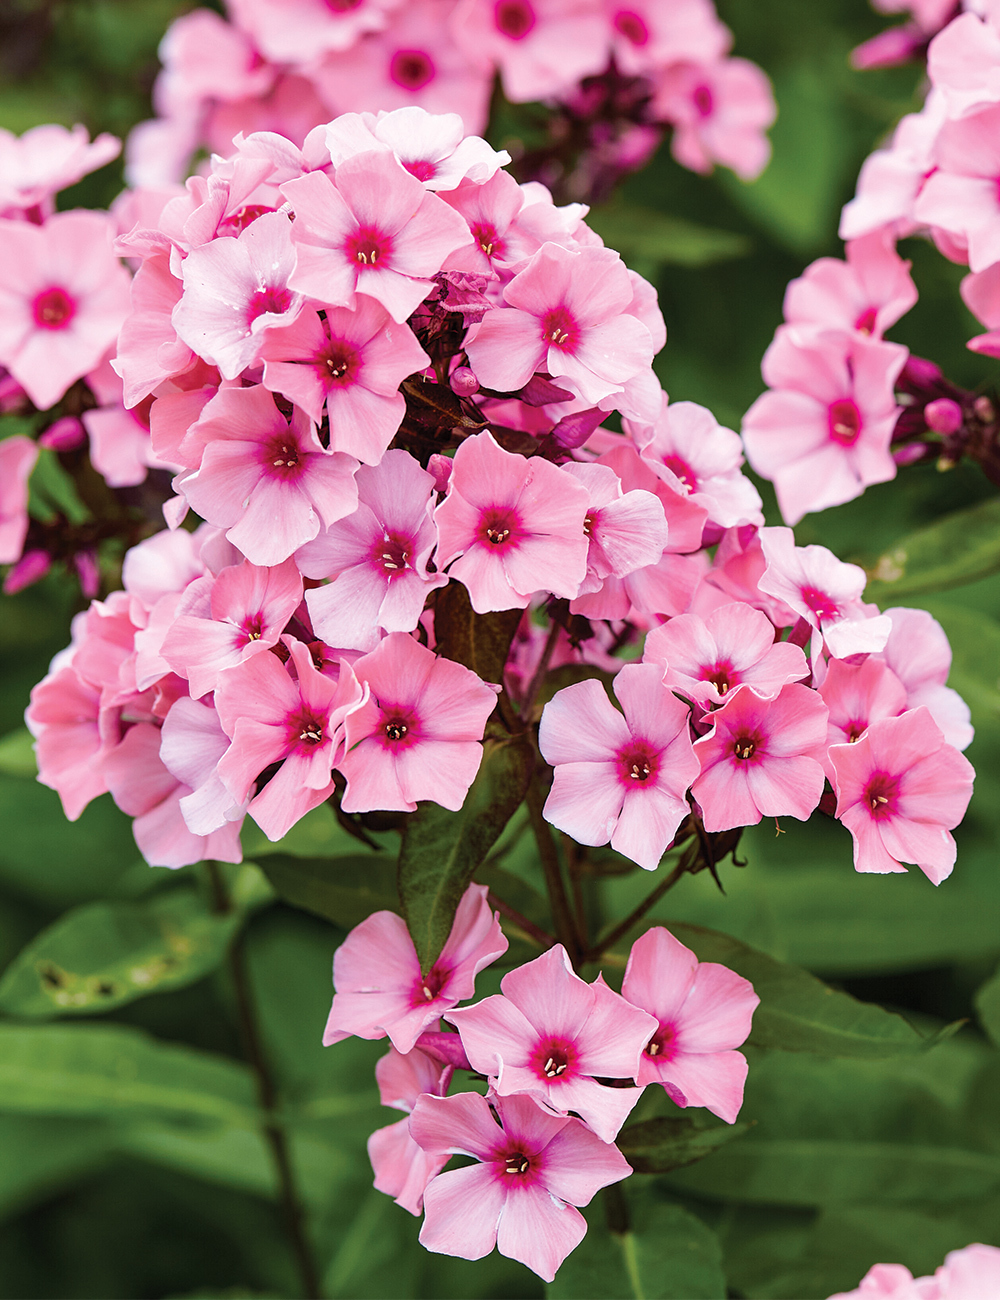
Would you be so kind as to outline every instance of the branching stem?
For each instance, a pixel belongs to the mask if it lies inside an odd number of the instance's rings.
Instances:
[[[542,815],[543,799],[537,785],[533,780],[525,798],[546,882],[557,937],[567,950],[574,967],[579,965],[584,943],[578,935],[570,907],[564,883],[556,845],[549,825]]]

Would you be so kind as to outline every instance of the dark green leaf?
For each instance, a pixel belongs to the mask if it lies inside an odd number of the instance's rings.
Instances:
[[[386,854],[360,852],[352,855],[329,858],[300,858],[285,854],[260,855],[256,861],[279,896],[290,903],[347,929],[357,924],[373,912],[381,910],[399,911],[399,900],[396,889],[396,862]]]
[[[618,251],[629,266],[639,261],[698,267],[746,255],[750,250],[750,241],[743,235],[702,226],[686,220],[633,204],[617,205],[591,209],[587,222],[602,236],[608,246]]]
[[[894,605],[916,595],[944,590],[980,579],[1000,570],[1000,498],[992,498],[973,506],[947,514],[933,523],[910,534],[883,554],[871,569],[865,597],[883,607]]]
[[[996,973],[980,987],[975,996],[976,1009],[983,1027],[995,1045],[1000,1048],[1000,968]]]
[[[4,1153],[0,1165],[0,1214],[6,1215],[39,1196],[51,1194],[81,1175],[91,1171],[110,1157],[114,1143],[114,1133],[110,1125],[100,1120],[0,1114],[0,1149]]]
[[[458,903],[477,867],[486,857],[523,798],[531,775],[532,753],[525,742],[487,742],[481,767],[460,811],[451,812],[434,803],[424,802],[408,817],[403,834],[398,873],[399,899],[423,969],[429,970],[447,939]]]
[[[503,673],[512,639],[523,614],[521,610],[508,610],[478,615],[473,611],[466,588],[460,583],[453,581],[436,593],[434,611],[436,645],[438,653],[471,669],[485,682],[500,684],[503,680]]]
[[[662,1173],[694,1163],[708,1155],[726,1143],[746,1132],[749,1126],[745,1124],[706,1126],[686,1117],[660,1117],[629,1125],[620,1132],[616,1144],[637,1173]]]

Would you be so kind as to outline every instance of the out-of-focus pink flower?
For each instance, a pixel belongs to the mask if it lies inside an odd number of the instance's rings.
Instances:
[[[944,242],[938,241],[940,249],[954,261],[967,261],[972,272],[980,272],[1000,259],[1000,198],[997,192],[997,178],[1000,174],[1000,146],[996,143],[1000,123],[1000,105],[993,105],[967,117],[946,122],[938,134],[933,148],[937,169],[928,177],[915,202],[914,215],[917,221],[943,231],[949,239]]]
[[[115,340],[129,310],[129,275],[111,252],[112,224],[107,214],[80,210],[53,215],[43,226],[20,221],[0,221],[0,361],[21,383],[36,406],[44,410],[55,404],[70,385],[95,367]]]
[[[1000,35],[994,22],[984,21],[971,12],[956,16],[932,41],[927,53],[928,75],[947,106],[949,117],[960,118],[1000,100]],[[948,6],[948,0],[936,0],[937,9],[948,7],[954,12],[955,5]],[[935,26],[943,25],[940,19]]]
[[[502,450],[488,431],[466,439],[456,452],[446,498],[434,513],[440,539],[436,563],[440,570],[450,565],[450,575],[467,586],[475,612],[526,607],[533,592],[543,590],[569,599],[576,595],[586,573],[588,550],[584,522],[589,502],[588,490],[559,468],[537,457],[530,459]]]
[[[496,1247],[503,1256],[521,1261],[549,1283],[565,1258],[582,1241],[588,1225],[574,1206],[587,1205],[599,1189],[626,1178],[632,1170],[614,1144],[602,1142],[577,1119],[553,1116],[525,1097],[482,1096],[466,1092],[452,1098],[419,1097],[410,1120],[410,1135],[431,1155],[458,1153],[473,1156],[479,1164],[442,1173],[431,1181],[424,1194],[425,1221],[419,1239],[425,1249],[466,1259],[481,1259]]]
[[[612,684],[625,716],[612,706],[600,681],[586,680],[562,689],[544,708],[538,739],[543,756],[555,769],[553,784],[543,809],[546,819],[581,843],[598,845],[606,843],[647,870],[654,870],[689,810],[684,796],[699,770],[688,730],[689,711],[663,683],[660,666],[631,664],[622,668]]]
[[[678,1106],[704,1106],[729,1123],[734,1123],[742,1104],[747,1068],[746,1058],[736,1050],[749,1035],[753,1012],[760,1000],[750,982],[721,964],[698,961],[694,954],[663,927],[652,927],[632,945],[622,985],[623,998],[655,1016],[659,1027],[642,1052],[638,1084],[660,1083]]]
[[[641,1089],[606,1087],[596,1078],[635,1079],[639,1069],[641,1053],[659,1024],[653,1017],[633,1007],[606,985],[601,977],[589,985],[573,972],[566,950],[559,943],[538,958],[506,974],[501,981],[502,994],[491,996],[471,1007],[449,1012],[445,1018],[458,1027],[469,1061],[476,1070],[491,1077],[500,1098],[522,1093],[559,1115],[574,1111],[604,1142],[612,1142],[641,1095]]]
[[[1000,1292],[1000,1248],[974,1243],[962,1249],[950,1252],[933,1275],[915,1279],[909,1269],[900,1264],[877,1264],[872,1267],[855,1290],[834,1294],[828,1300],[990,1300]]]
[[[446,943],[430,971],[423,973],[411,938],[402,918],[389,911],[375,912],[353,929],[334,955],[333,977],[335,994],[323,1038],[327,1046],[354,1035],[371,1040],[388,1036],[399,1053],[410,1053],[425,1028],[464,999],[474,996],[476,975],[507,950],[508,944],[488,903],[486,886],[472,884],[467,887],[458,908]]]
[[[659,78],[653,104],[655,115],[674,124],[671,151],[678,162],[696,172],[710,172],[714,163],[722,163],[745,180],[753,180],[768,163],[772,147],[765,133],[775,120],[776,108],[769,80],[758,66],[742,58],[729,58],[711,64],[681,63],[668,65]]]
[[[692,792],[702,809],[705,829],[712,832],[756,824],[764,817],[792,816],[804,822],[818,805],[824,783],[824,771],[819,761],[826,740],[827,709],[817,693],[804,685],[786,685],[773,700],[762,700],[748,685],[737,688],[722,707],[711,713],[712,731],[695,742],[694,749],[701,763],[701,773],[692,784]]]
[[[399,5],[400,0],[229,0],[229,8],[234,20],[252,39],[263,55],[272,62],[310,65],[325,52],[348,50],[366,33],[382,30],[391,19],[389,13]]]
[[[879,338],[916,303],[918,296],[916,287],[909,273],[911,263],[899,257],[891,231],[885,228],[846,242],[846,261],[834,258],[821,258],[809,265],[801,277],[790,282],[784,300],[784,319],[791,325],[809,325],[821,329],[855,330],[864,335]]]
[[[367,1147],[375,1175],[374,1188],[393,1197],[397,1203],[414,1215],[419,1215],[423,1207],[423,1193],[430,1180],[438,1174],[449,1159],[448,1151],[425,1151],[410,1135],[408,1117],[396,1123],[372,1132]],[[421,1095],[446,1097],[454,1069],[416,1047],[404,1055],[394,1047],[374,1067],[382,1105],[402,1111],[409,1116]]]
[[[12,564],[20,558],[28,527],[28,481],[38,458],[38,446],[24,435],[15,435],[0,442],[0,563]]]
[[[336,765],[348,781],[341,805],[346,812],[380,809],[414,811],[419,800],[430,800],[452,810],[459,810],[482,761],[482,739],[487,719],[496,705],[496,693],[465,666],[435,655],[406,633],[390,632],[372,652],[355,661],[354,671],[369,693],[366,702],[347,719],[346,753]]]
[[[988,329],[987,333],[973,337],[967,345],[970,350],[991,356],[1000,356],[1000,263],[996,263],[977,274],[971,273],[962,280],[960,290],[962,298],[966,305]]]
[[[854,838],[854,863],[857,871],[882,873],[905,871],[904,862],[914,862],[937,885],[953,871],[957,848],[950,832],[963,818],[972,792],[974,770],[966,758],[946,742],[927,709],[923,706],[896,717],[873,722],[855,744],[830,746],[829,755],[836,772],[837,814]]]
[[[881,655],[906,690],[908,708],[927,707],[948,744],[959,750],[967,749],[974,736],[968,706],[958,693],[946,685],[952,661],[952,650],[943,628],[926,610],[891,608],[885,611],[893,626]]]
[[[715,62],[725,55],[731,44],[731,34],[720,21],[711,0],[675,0],[667,6],[655,0],[603,0],[603,9],[611,28],[612,50],[617,68],[628,75],[654,74],[668,64],[682,61],[706,64]]]
[[[9,217],[19,216],[33,208],[41,208],[47,216],[51,208],[50,201],[55,194],[115,158],[121,150],[121,141],[108,134],[101,134],[91,143],[87,129],[78,123],[70,130],[60,125],[48,124],[31,128],[19,137],[0,128],[0,216]]]
[[[61,667],[48,675],[32,689],[30,705],[25,714],[26,723],[35,739],[35,749],[41,783],[58,792],[66,818],[75,822],[90,801],[108,790],[102,762],[104,742],[99,725],[101,691],[84,679],[70,666]]]

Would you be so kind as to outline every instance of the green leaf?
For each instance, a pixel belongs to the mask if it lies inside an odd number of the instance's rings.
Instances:
[[[660,1117],[629,1125],[620,1132],[616,1144],[637,1173],[664,1173],[696,1162],[748,1130],[748,1124],[706,1126],[689,1117]]]
[[[1000,967],[994,975],[980,987],[975,996],[975,1003],[981,1024],[994,1044],[1000,1048]]]
[[[434,622],[437,653],[472,669],[483,681],[497,684],[501,683],[510,645],[524,611],[508,610],[478,615],[472,608],[466,588],[461,583],[452,582],[436,593],[434,607]]]
[[[0,1214],[7,1215],[21,1208],[25,1203],[53,1193],[82,1175],[90,1172],[107,1160],[113,1152],[115,1135],[111,1126],[102,1120],[0,1114],[0,1149],[4,1153],[0,1165]]]
[[[352,855],[329,858],[300,858],[285,854],[258,855],[259,866],[279,896],[288,902],[346,929],[353,927],[377,910],[399,911],[399,900],[396,889],[396,863],[388,854],[360,852]]]
[[[881,555],[869,571],[870,578],[864,597],[882,606],[890,606],[917,595],[945,590],[986,577],[1000,570],[1000,498],[992,498],[976,505],[947,514],[933,523],[911,533]]]
[[[603,1201],[607,1193],[598,1196],[587,1212],[588,1234],[562,1265],[553,1283],[546,1288],[547,1300],[577,1300],[581,1297],[598,1296],[605,1300],[724,1300],[726,1288],[718,1239],[700,1219],[678,1205],[661,1200],[651,1188],[638,1195],[631,1184],[621,1191],[612,1188],[612,1195],[626,1195],[629,1209],[629,1228],[625,1233],[610,1232],[605,1221]]]
[[[45,448],[40,448],[38,460],[29,481],[29,511],[31,515],[45,521],[53,520],[56,511],[62,512],[72,524],[80,524],[90,518],[90,513],[80,498],[73,480],[61,466],[55,453]]]
[[[751,247],[749,239],[737,233],[701,226],[681,218],[667,215],[654,209],[630,203],[593,208],[588,215],[588,224],[599,233],[607,245],[618,251],[629,266],[639,261],[697,267],[748,255]]]
[[[34,1114],[116,1117],[128,1112],[159,1112],[200,1120],[247,1126],[256,1123],[255,1092],[249,1069],[230,1059],[155,1040],[140,1030],[115,1025],[31,1026],[0,1024],[0,1110]]]
[[[525,742],[487,742],[480,769],[459,812],[452,812],[430,802],[420,803],[416,812],[408,816],[404,829],[398,869],[398,891],[404,914],[423,970],[431,968],[448,936],[458,903],[477,867],[484,860],[523,798],[531,775],[532,753]]]
[[[39,935],[17,957],[0,979],[0,1010],[22,1018],[43,1019],[75,1014],[99,1014],[146,995],[188,985],[203,976],[221,963],[233,935],[242,923],[246,912],[239,905],[226,915],[211,912],[205,897],[194,888],[180,887],[138,902],[96,902],[71,910]],[[251,864],[236,869],[233,890],[235,898],[251,897],[259,874]]]
[[[25,727],[4,736],[0,741],[0,774],[22,777],[34,777],[37,772],[37,764],[33,748],[33,738]]]

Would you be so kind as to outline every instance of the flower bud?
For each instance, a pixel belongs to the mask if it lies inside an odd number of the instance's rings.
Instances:
[[[40,446],[55,452],[66,452],[78,448],[85,442],[86,436],[82,424],[76,417],[67,416],[59,419],[45,429],[38,440]]]

